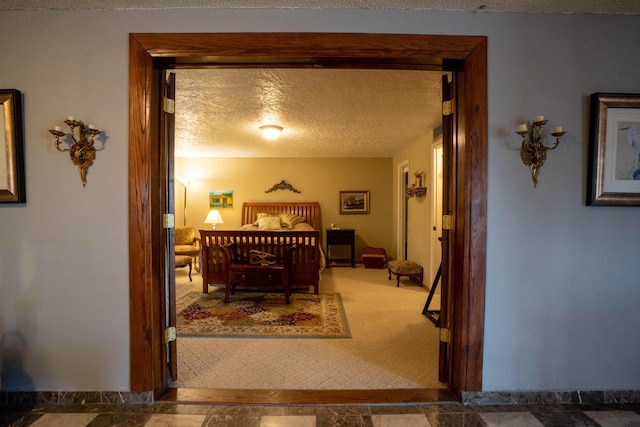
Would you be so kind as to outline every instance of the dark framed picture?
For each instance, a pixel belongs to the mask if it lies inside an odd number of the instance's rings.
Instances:
[[[3,113],[3,120],[0,120],[0,137],[5,149],[0,151],[0,203],[26,203],[25,183],[24,142],[23,138],[22,105],[21,92],[14,89],[0,90],[0,109]]]
[[[369,191],[340,191],[340,214],[369,214]]]
[[[625,94],[595,93],[591,96],[589,158],[587,192],[587,205],[640,205],[640,94]]]

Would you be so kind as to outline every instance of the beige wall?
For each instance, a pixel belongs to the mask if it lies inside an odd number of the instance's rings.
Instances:
[[[352,228],[356,230],[356,260],[360,259],[362,248],[367,246],[382,247],[390,254],[393,245],[394,231],[392,216],[393,209],[392,186],[392,158],[386,158],[177,158],[175,165],[175,177],[188,177],[191,181],[187,190],[187,223],[199,229],[211,227],[203,222],[209,210],[208,195],[211,190],[233,190],[233,208],[220,209],[224,224],[217,226],[221,229],[240,228],[242,203],[246,201],[318,201],[321,207],[323,230],[334,222],[341,228]],[[370,215],[339,215],[339,194],[341,190],[362,190],[370,192]],[[184,192],[180,183],[176,182],[176,224],[182,224]],[[268,193],[264,191],[283,180],[301,192],[297,193],[286,190],[278,190]]]
[[[433,221],[432,216],[432,191],[428,188],[426,197],[413,197],[408,200],[408,229],[407,258],[420,264],[425,269],[424,282],[428,285],[435,272],[430,272],[430,253]],[[398,169],[403,162],[408,161],[409,169],[409,186],[415,181],[414,173],[419,170],[424,172],[423,181],[425,186],[429,187],[430,184],[429,178],[432,174],[431,147],[433,141],[432,133],[428,132],[417,140],[397,153],[393,160],[393,182],[394,194],[398,194],[400,186]],[[398,217],[400,197],[396,197],[394,205],[394,224]]]

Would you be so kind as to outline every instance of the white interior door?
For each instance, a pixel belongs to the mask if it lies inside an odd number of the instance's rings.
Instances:
[[[442,235],[442,206],[443,176],[443,155],[442,138],[440,137],[434,142],[432,153],[433,171],[431,187],[432,189],[431,193],[433,210],[433,214],[432,218],[433,222],[431,236],[431,251],[430,270],[434,277],[438,269],[442,259],[442,254],[441,243],[439,239]]]

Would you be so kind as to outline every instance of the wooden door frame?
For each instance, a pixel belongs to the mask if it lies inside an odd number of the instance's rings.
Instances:
[[[162,246],[162,209],[159,196],[162,189],[159,157],[160,71],[166,68],[185,66],[253,67],[262,66],[410,69],[449,70],[458,74],[457,87],[455,158],[457,173],[457,198],[452,245],[456,272],[453,276],[453,300],[454,313],[451,334],[452,367],[448,387],[459,399],[463,391],[481,391],[482,382],[486,264],[486,221],[488,116],[487,89],[487,38],[483,36],[452,36],[430,35],[319,33],[138,33],[129,36],[129,193],[130,367],[130,391],[151,391],[158,397],[168,385],[167,370],[162,360],[164,290],[159,280],[165,261]]]

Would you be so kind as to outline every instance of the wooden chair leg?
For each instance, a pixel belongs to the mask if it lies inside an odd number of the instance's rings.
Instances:
[[[285,297],[285,302],[286,304],[290,304],[290,286],[288,274],[287,270],[285,267],[283,274],[283,281]]]
[[[231,283],[229,278],[227,278],[227,281],[225,286],[225,290],[224,303],[228,303],[230,299],[230,295],[231,291],[232,288]]]

